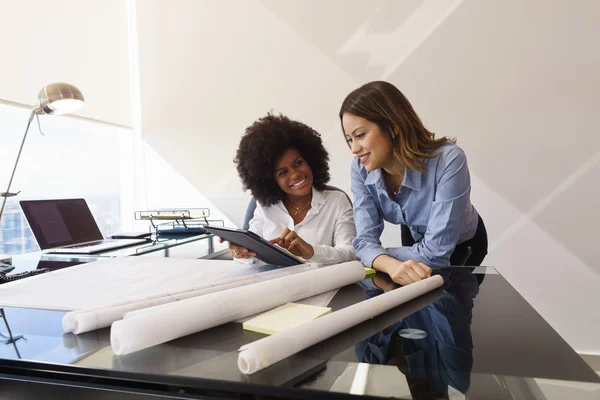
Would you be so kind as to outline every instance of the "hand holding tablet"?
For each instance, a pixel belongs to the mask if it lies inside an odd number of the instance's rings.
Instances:
[[[236,258],[246,258],[252,254],[256,254],[254,256],[268,264],[284,266],[291,266],[304,263],[302,261],[283,249],[265,240],[251,231],[240,229],[236,229],[220,227],[214,227],[207,224],[205,230],[235,245],[234,250],[240,251],[239,257],[236,253]],[[245,248],[248,252],[243,252]]]
[[[239,246],[230,242],[229,241],[228,246],[229,250],[232,257],[240,259],[241,258],[248,258],[256,256],[256,253],[244,247]],[[225,240],[219,237],[219,242],[224,244]]]

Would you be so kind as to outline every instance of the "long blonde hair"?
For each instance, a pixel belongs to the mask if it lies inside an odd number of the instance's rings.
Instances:
[[[455,143],[457,139],[445,137],[435,138],[435,134],[427,130],[408,100],[394,85],[384,81],[375,81],[366,84],[353,91],[347,96],[342,104],[339,115],[341,121],[344,113],[349,113],[364,118],[378,125],[381,130],[388,133],[392,139],[393,155],[396,161],[405,167],[422,172],[426,170],[423,159],[436,157],[433,151],[449,141]]]

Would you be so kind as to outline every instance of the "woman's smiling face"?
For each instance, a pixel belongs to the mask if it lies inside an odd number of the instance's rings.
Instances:
[[[311,192],[313,183],[313,176],[311,168],[298,151],[292,148],[285,151],[283,155],[275,162],[275,178],[280,188],[287,194],[291,196],[305,196]]]
[[[342,122],[345,138],[352,153],[359,158],[360,162],[368,172],[380,168],[391,168],[393,165],[393,157],[392,140],[389,134],[382,131],[379,125],[364,118],[349,113],[345,113],[342,118]]]

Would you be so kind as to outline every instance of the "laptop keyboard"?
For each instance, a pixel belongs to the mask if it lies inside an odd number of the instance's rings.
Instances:
[[[80,248],[84,248],[93,246],[101,244],[107,242],[104,240],[98,240],[98,241],[86,243],[85,244],[70,246],[67,248],[71,249]]]

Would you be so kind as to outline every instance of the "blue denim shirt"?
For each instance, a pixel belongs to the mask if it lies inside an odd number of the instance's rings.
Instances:
[[[366,267],[371,267],[374,259],[383,253],[402,261],[411,260],[422,262],[431,267],[441,267],[448,266],[451,255],[457,245],[472,238],[475,234],[478,222],[478,214],[470,201],[470,177],[465,154],[461,148],[451,142],[447,142],[435,151],[437,157],[424,160],[426,171],[422,173],[411,169],[406,169],[400,191],[393,200],[387,192],[382,169],[367,172],[356,157],[352,162],[351,171],[351,185],[354,198],[354,213],[357,235],[353,242],[357,255]],[[384,228],[384,220],[396,224],[408,225],[416,242],[413,246],[405,246],[393,248],[383,248],[379,239]]]

